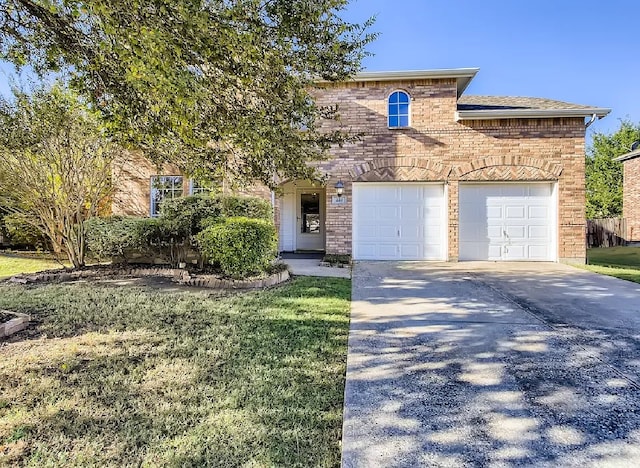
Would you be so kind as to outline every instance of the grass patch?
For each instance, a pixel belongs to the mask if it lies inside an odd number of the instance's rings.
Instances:
[[[54,259],[50,254],[34,253],[25,253],[17,252],[15,253],[0,253],[0,279],[10,277],[22,273],[32,273],[40,271],[61,268],[61,264]]]
[[[588,249],[587,254],[587,264],[584,268],[597,273],[615,277],[638,283],[640,283],[640,247],[611,247],[609,248],[596,248]]]
[[[28,340],[22,334],[0,347],[0,463],[45,466],[71,465],[254,466],[339,466],[350,286],[349,280],[329,278],[298,278],[282,288],[228,296],[192,291],[167,291],[151,288],[80,284],[53,284],[34,287],[0,285],[0,307],[31,314],[38,323],[35,336]]]
[[[594,248],[588,249],[587,254],[588,263],[594,265],[616,267],[628,267],[640,269],[640,247],[630,246],[626,247]]]

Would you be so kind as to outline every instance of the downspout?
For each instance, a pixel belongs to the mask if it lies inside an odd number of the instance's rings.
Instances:
[[[589,121],[585,124],[585,129],[587,129],[590,125],[594,123],[594,122],[597,118],[597,114],[593,113]]]

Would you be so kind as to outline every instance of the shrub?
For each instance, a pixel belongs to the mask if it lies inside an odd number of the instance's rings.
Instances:
[[[212,263],[217,263],[224,274],[237,278],[245,277],[252,273],[257,273],[265,271],[275,257],[277,244],[275,227],[272,222],[262,219],[251,219],[244,217],[234,217],[207,228],[197,236],[202,254]]]
[[[162,205],[160,218],[167,223],[167,228],[171,230],[174,236],[185,239],[200,232],[204,227],[201,222],[205,219],[213,218],[215,219],[220,218],[222,214],[222,199],[218,196],[210,196],[196,195],[166,200]]]
[[[234,217],[242,217],[260,219],[271,221],[273,220],[273,212],[271,204],[268,200],[256,197],[242,196],[225,196],[222,200],[224,216],[229,218]]]
[[[131,249],[143,249],[146,243],[146,233],[141,229],[143,222],[148,220],[141,218],[117,216],[106,218],[101,218],[95,217],[88,220],[84,223],[86,235],[87,248],[98,257],[103,259],[115,257],[125,259],[126,250]]]
[[[26,216],[21,213],[12,213],[4,215],[2,222],[10,244],[14,246],[29,247],[36,249],[47,249],[51,246],[47,238],[43,235],[41,231],[25,220]]]

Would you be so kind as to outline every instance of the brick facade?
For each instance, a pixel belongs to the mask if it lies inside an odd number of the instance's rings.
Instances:
[[[458,257],[458,187],[460,181],[544,181],[557,182],[558,198],[558,257],[560,261],[584,263],[586,254],[585,231],[584,140],[585,130],[583,117],[455,121],[457,90],[455,79],[423,80],[388,82],[354,82],[325,85],[316,98],[319,105],[339,104],[340,119],[331,127],[362,134],[361,141],[333,150],[334,159],[322,165],[320,169],[330,175],[327,185],[327,199],[336,194],[333,187],[338,180],[344,181],[348,204],[335,206],[327,202],[326,249],[328,253],[351,253],[351,183],[355,181],[441,181],[447,183],[449,228],[448,259],[455,262]],[[387,124],[387,96],[397,89],[407,91],[411,97],[411,127],[402,129],[388,129]]]
[[[584,157],[585,135],[584,116],[533,118],[497,118],[493,120],[456,120],[459,82],[454,78],[443,78],[325,83],[313,91],[317,105],[339,105],[340,119],[325,124],[327,129],[339,129],[362,135],[360,140],[332,150],[333,158],[319,165],[320,172],[326,175],[325,251],[331,254],[350,254],[352,250],[352,183],[390,181],[441,182],[446,184],[448,229],[448,261],[457,261],[459,246],[458,196],[460,183],[472,181],[546,181],[556,184],[558,208],[557,232],[558,240],[557,258],[561,261],[584,263],[586,254]],[[160,171],[138,154],[124,163],[124,178],[129,180],[114,200],[114,214],[149,215],[149,177],[158,174],[175,175],[175,168],[168,166]],[[407,91],[411,98],[411,122],[408,128],[390,129],[387,125],[387,97],[395,90]],[[331,204],[331,197],[336,195],[335,183],[343,180],[347,204]],[[625,164],[625,177],[636,179],[640,174],[640,157],[632,164]],[[628,194],[625,190],[625,206],[638,211],[640,193]],[[272,193],[264,187],[255,186],[244,192],[270,198]],[[275,199],[275,216],[277,225],[283,218],[282,199]],[[635,224],[635,235],[640,240],[640,225]],[[637,197],[627,202],[628,195]]]
[[[112,202],[112,214],[116,215],[139,216],[149,216],[151,199],[151,177],[158,175],[182,175],[177,167],[171,165],[157,166],[143,156],[142,151],[131,151],[115,163],[113,177],[115,189]],[[183,186],[183,195],[188,195],[189,186],[185,179]]]
[[[168,164],[159,167],[144,157],[142,151],[133,151],[127,153],[114,164],[113,180],[116,189],[111,204],[111,211],[113,215],[150,216],[151,186],[151,177],[156,176],[183,176],[183,196],[189,195],[190,189],[190,179],[179,170],[176,166]],[[260,197],[271,200],[271,191],[262,185],[258,184],[236,192],[240,194]]]
[[[627,224],[627,241],[636,242],[640,242],[640,157],[636,157],[623,162],[624,172],[623,205],[623,216],[626,220]]]

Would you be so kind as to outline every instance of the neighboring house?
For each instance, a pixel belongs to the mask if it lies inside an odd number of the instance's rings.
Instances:
[[[281,184],[282,196],[274,201],[282,251],[315,250],[338,254],[352,254],[354,259],[405,260],[517,260],[585,262],[585,196],[584,173],[585,117],[602,118],[611,110],[537,98],[462,95],[478,69],[423,70],[419,71],[361,73],[348,82],[324,82],[313,92],[318,105],[339,104],[340,120],[326,125],[362,134],[362,140],[333,150],[334,158],[319,165],[321,173],[326,174],[326,183],[296,180]],[[170,168],[158,175],[150,164],[136,161],[131,184],[124,184],[121,195],[129,199],[113,210],[117,212],[153,214],[156,199],[189,193],[188,182]],[[151,182],[161,175],[178,176],[159,197],[152,197]],[[266,190],[256,189],[266,197],[272,196]],[[344,186],[341,197],[336,186]]]
[[[636,142],[632,147],[632,151],[628,153],[615,158],[616,161],[622,161],[624,170],[623,181],[623,218],[625,218],[627,225],[627,233],[626,240],[629,242],[640,242],[640,145]]]

